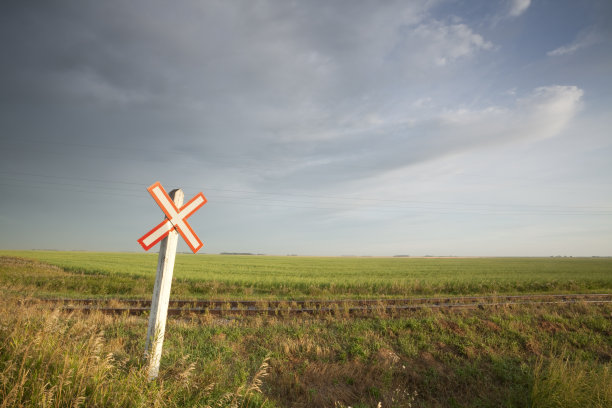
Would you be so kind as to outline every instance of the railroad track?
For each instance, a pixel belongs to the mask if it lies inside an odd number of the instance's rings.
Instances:
[[[576,303],[612,303],[612,294],[541,294],[543,295],[480,296],[458,297],[435,297],[396,299],[334,300],[171,300],[169,304],[168,316],[184,316],[198,314],[208,314],[220,316],[239,315],[264,315],[273,316],[331,314],[363,315],[381,313],[387,314],[413,311],[426,308],[439,309],[476,309],[520,305],[567,304]],[[110,314],[142,315],[149,312],[151,301],[142,299],[36,299],[66,312],[99,312]]]

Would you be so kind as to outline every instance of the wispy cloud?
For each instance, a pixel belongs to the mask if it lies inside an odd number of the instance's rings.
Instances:
[[[597,43],[601,41],[601,37],[597,33],[591,29],[580,32],[577,36],[575,40],[568,44],[559,47],[555,49],[548,52],[547,53],[548,56],[552,56],[554,57],[573,54],[580,49],[588,47]]]
[[[480,34],[474,32],[470,27],[465,24],[446,24],[439,21],[431,21],[424,24],[422,24],[413,29],[408,35],[415,42],[410,44],[412,50],[419,50],[418,58],[425,58],[426,63],[432,63],[437,66],[444,66],[456,60],[464,57],[468,57],[481,50],[489,50],[493,48],[493,44],[489,41],[485,40]]]
[[[375,178],[398,169],[443,158],[447,156],[490,147],[501,146],[523,141],[534,141],[554,137],[562,132],[580,109],[583,90],[575,86],[554,85],[537,88],[507,106],[489,106],[478,109],[458,108],[444,110],[432,117],[408,121],[394,120],[390,117],[380,117],[378,123],[339,135],[333,139],[296,143],[288,147],[287,156],[296,158],[307,154],[310,159],[307,165],[302,161],[295,165],[288,164],[281,172],[268,174],[268,178],[260,180],[265,183],[308,186],[312,183],[320,189],[357,179]]]
[[[509,16],[513,17],[517,17],[524,13],[529,7],[531,3],[531,0],[512,0],[510,6],[508,13]]]

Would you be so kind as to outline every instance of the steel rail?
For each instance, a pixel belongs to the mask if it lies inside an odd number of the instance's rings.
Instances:
[[[477,302],[467,303],[419,303],[398,305],[381,303],[374,305],[343,305],[337,304],[324,307],[292,307],[286,303],[283,307],[227,307],[214,307],[180,308],[172,307],[168,309],[168,316],[183,316],[207,314],[218,316],[235,315],[247,316],[256,315],[278,316],[328,314],[351,315],[363,315],[380,313],[391,314],[428,309],[479,309],[530,305],[575,304],[583,303],[588,304],[612,304],[612,295],[607,295],[609,299],[601,299],[601,295],[591,299],[585,298],[571,298],[551,300],[536,300],[532,299],[526,300]],[[146,307],[116,307],[62,306],[58,308],[65,312],[76,312],[89,313],[96,312],[119,315],[123,314],[132,315],[140,315],[148,313],[150,309]]]
[[[328,307],[334,305],[352,305],[356,306],[389,305],[434,304],[465,303],[475,303],[504,300],[509,301],[543,299],[553,299],[570,300],[577,299],[612,298],[612,294],[530,294],[526,295],[497,295],[475,296],[441,297],[404,298],[394,299],[347,299],[325,300],[243,300],[170,300],[169,306],[173,308],[254,308],[264,306],[275,308],[291,306],[311,308],[316,307]],[[43,298],[34,300],[62,304],[73,304],[96,305],[113,302],[115,303],[145,308],[150,306],[151,301],[144,299],[120,299],[98,298]]]

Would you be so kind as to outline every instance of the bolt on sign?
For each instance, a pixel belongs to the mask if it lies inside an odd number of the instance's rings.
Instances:
[[[148,374],[150,380],[156,379],[158,375],[167,316],[173,271],[179,234],[182,236],[194,254],[202,248],[203,244],[186,220],[207,202],[205,196],[200,192],[183,206],[184,192],[180,189],[172,190],[169,195],[160,183],[156,182],[147,189],[164,213],[166,218],[137,241],[146,251],[161,241],[156,277],[153,294],[145,347],[145,357],[149,363]]]

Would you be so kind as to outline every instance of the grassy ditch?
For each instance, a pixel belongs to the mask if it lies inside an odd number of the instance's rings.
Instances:
[[[0,407],[37,406],[60,407],[68,406],[125,407],[155,406],[166,407],[214,406],[271,407],[448,407],[563,407],[568,406],[607,407],[612,405],[612,306],[581,304],[454,313],[425,311],[398,318],[347,319],[330,316],[320,319],[304,318],[290,320],[256,317],[219,320],[209,316],[169,320],[159,380],[147,382],[142,357],[147,321],[141,317],[63,314],[36,304],[25,306],[15,298],[0,301]]]

